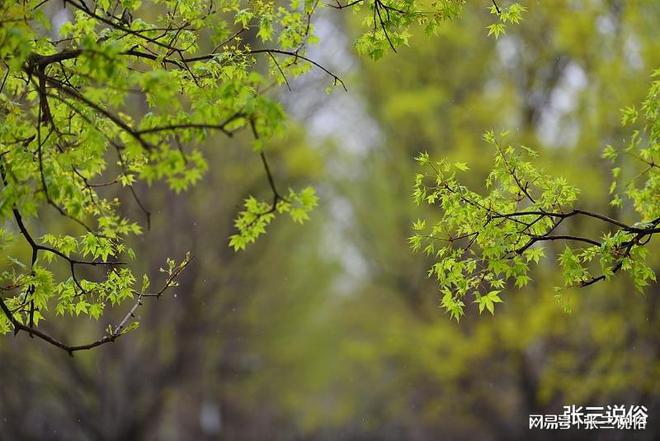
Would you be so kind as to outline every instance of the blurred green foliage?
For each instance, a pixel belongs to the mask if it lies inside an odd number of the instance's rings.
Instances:
[[[232,220],[248,194],[269,195],[269,185],[258,167],[259,158],[249,152],[250,136],[240,136],[227,148],[211,150],[207,159],[214,166],[193,191],[174,198],[159,184],[149,191],[148,206],[157,207],[149,237],[130,243],[145,258],[137,264],[154,273],[147,263],[192,249],[194,257],[174,297],[140,312],[146,331],[120,343],[70,359],[63,354],[8,338],[1,341],[0,425],[21,438],[106,439],[217,439],[480,440],[547,439],[544,433],[527,431],[529,413],[557,413],[563,405],[645,404],[655,416],[660,406],[660,366],[657,285],[653,284],[640,296],[625,276],[568,293],[558,299],[553,288],[562,282],[557,261],[548,259],[530,269],[528,285],[509,292],[495,315],[478,317],[479,305],[466,301],[466,316],[458,324],[442,312],[437,284],[425,276],[426,257],[408,252],[412,222],[438,213],[415,205],[410,195],[417,167],[414,157],[426,150],[431,157],[469,164],[460,181],[479,193],[492,167],[493,151],[482,140],[483,132],[509,130],[511,144],[533,146],[546,173],[578,187],[583,208],[634,221],[634,207],[611,205],[612,164],[601,157],[606,146],[623,146],[637,126],[622,128],[620,109],[644,102],[654,67],[660,65],[659,4],[651,1],[562,1],[526,3],[524,19],[496,40],[486,36],[493,19],[487,5],[471,1],[461,19],[438,27],[436,39],[417,38],[377,63],[360,59],[351,83],[351,96],[365,105],[368,122],[378,126],[380,140],[367,151],[351,151],[340,142],[320,141],[295,124],[268,147],[274,173],[286,177],[291,187],[313,179],[319,183],[319,207],[305,227],[274,221],[270,233],[239,255],[226,248],[226,237],[233,232]],[[75,338],[103,325],[80,319],[76,328],[53,328]],[[332,24],[360,35],[363,17],[357,16]],[[656,272],[660,265],[657,238],[648,244],[648,263]],[[629,439],[657,439],[659,426],[651,424],[645,432],[624,434]],[[591,222],[576,222],[574,234],[599,235]],[[549,433],[555,439],[592,439],[593,433]],[[209,412],[221,419],[220,429],[202,419]],[[557,256],[564,248],[548,244],[545,256]]]

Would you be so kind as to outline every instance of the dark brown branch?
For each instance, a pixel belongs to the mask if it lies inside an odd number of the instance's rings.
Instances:
[[[660,233],[660,228],[655,227],[660,223],[660,219],[657,219],[651,222],[652,227],[648,228],[641,228],[628,225],[622,222],[604,215],[580,209],[574,209],[566,213],[554,212],[550,212],[542,210],[535,210],[525,211],[503,214],[499,214],[493,215],[493,218],[505,218],[512,219],[516,217],[532,215],[541,215],[551,217],[562,218],[562,219],[580,215],[594,218],[619,227],[628,232],[634,233],[651,234]]]
[[[139,293],[136,301],[120,322],[107,334],[95,341],[89,343],[78,345],[68,345],[50,335],[30,326],[21,323],[7,305],[4,300],[0,296],[0,308],[14,328],[14,333],[16,334],[21,331],[26,331],[29,335],[37,337],[52,345],[65,351],[72,356],[75,352],[92,349],[99,346],[115,341],[123,335],[130,319],[135,316],[136,310],[143,304],[142,299],[145,297],[151,297],[160,298],[165,291],[176,285],[176,280],[191,261],[190,257],[186,256],[182,263],[177,266],[171,273],[159,291],[155,293]]]
[[[307,57],[296,52],[289,51],[278,49],[257,49],[246,51],[245,53],[250,55],[263,54],[276,54],[289,56],[294,58],[295,60],[300,59],[318,68],[334,79],[335,83],[340,84],[345,91],[349,91],[342,79],[319,63]],[[199,61],[206,61],[216,57],[217,54],[207,54],[200,56],[182,59],[185,63]]]
[[[629,257],[633,247],[640,244],[643,237],[644,236],[640,234],[630,241],[627,244],[622,257],[620,258],[618,262],[611,270],[612,274],[616,273],[622,269],[625,258]],[[602,275],[583,281],[578,285],[581,287],[586,287],[606,279],[606,275],[602,273]]]
[[[338,0],[336,0],[337,5],[326,3],[326,6],[339,10],[349,8],[363,2],[365,0],[355,0],[349,3],[345,4],[342,5]]]
[[[171,124],[173,125],[155,127],[136,131],[138,135],[155,133],[165,131],[172,131],[190,129],[204,129],[219,130],[229,137],[233,137],[233,132],[227,130],[226,126],[232,122],[244,116],[242,113],[237,113],[220,124],[202,123],[189,123]]]
[[[287,78],[285,74],[274,55],[271,53],[268,54],[276,66],[280,74],[284,80],[288,90],[292,92],[292,89]]]
[[[73,59],[79,57],[83,53],[83,49],[70,49],[59,52],[55,54],[47,55],[32,54],[28,59],[28,66],[37,67],[42,68],[52,63],[58,63],[69,59]]]
[[[123,130],[137,141],[147,150],[152,150],[153,146],[141,137],[139,133],[133,129],[125,122],[120,118],[98,104],[93,102],[76,90],[60,82],[49,77],[46,77],[46,82],[56,89],[73,98],[83,103],[103,115]]]
[[[377,14],[378,18],[381,28],[392,51],[396,53],[396,49],[392,41],[386,28],[385,23],[383,19],[380,10],[381,1],[377,0],[374,3],[374,7]],[[389,11],[388,14],[389,16]]]
[[[536,242],[537,241],[551,241],[560,240],[575,241],[587,243],[596,246],[601,246],[601,243],[591,239],[578,236],[566,235],[553,235],[555,236],[547,235],[542,236],[531,236],[532,240]]]
[[[121,31],[127,34],[133,35],[148,42],[165,49],[177,51],[180,50],[167,44],[163,43],[157,39],[148,37],[143,34],[144,30],[141,32],[136,31],[126,27],[124,25],[105,18],[95,13],[84,6],[84,2],[82,5],[72,0],[64,0],[64,2],[83,12],[87,15],[113,28]]]

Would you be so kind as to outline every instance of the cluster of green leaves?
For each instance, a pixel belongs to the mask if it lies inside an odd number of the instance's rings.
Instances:
[[[451,163],[445,160],[433,161],[426,152],[416,158],[423,171],[416,175],[413,196],[416,203],[440,208],[438,220],[417,220],[413,225],[414,234],[409,239],[413,250],[422,251],[436,260],[427,273],[439,283],[442,296],[442,305],[456,321],[464,314],[466,297],[471,294],[481,313],[485,308],[493,314],[494,304],[501,301],[499,294],[511,281],[518,289],[530,283],[530,265],[537,264],[544,255],[543,242],[558,241],[567,244],[558,259],[563,278],[563,287],[557,287],[557,292],[566,287],[583,287],[610,278],[620,270],[629,273],[636,287],[641,291],[656,276],[646,261],[648,249],[644,247],[660,229],[658,176],[656,162],[658,158],[658,84],[657,80],[642,107],[646,120],[643,137],[639,131],[634,132],[631,143],[624,150],[646,165],[642,173],[647,176],[646,183],[640,187],[631,182],[626,193],[633,203],[641,222],[630,225],[604,215],[574,208],[579,191],[563,178],[550,175],[537,168],[532,161],[537,155],[532,149],[522,146],[517,149],[500,141],[508,134],[502,133],[498,139],[492,131],[484,135],[484,141],[495,149],[494,165],[485,182],[486,194],[482,195],[461,184],[457,174],[469,170],[465,163]],[[609,227],[598,239],[572,234],[563,221],[575,217],[582,217]],[[624,123],[635,117],[636,111],[630,109],[625,112]],[[607,148],[605,157],[616,158],[615,150]],[[620,168],[613,172],[618,177]],[[643,138],[645,147],[639,146]]]
[[[413,225],[414,234],[409,240],[414,251],[420,250],[438,260],[430,268],[428,274],[439,282],[442,295],[442,305],[457,321],[463,313],[465,295],[472,294],[482,310],[482,305],[490,305],[489,311],[508,280],[512,278],[517,286],[525,286],[528,282],[529,262],[537,262],[543,255],[542,248],[527,246],[533,237],[544,236],[553,226],[552,218],[534,214],[517,216],[524,196],[518,182],[528,191],[529,184],[536,185],[540,194],[537,206],[525,207],[525,211],[558,211],[575,200],[577,191],[563,180],[544,175],[511,146],[501,146],[492,132],[484,136],[485,141],[496,148],[495,165],[486,182],[489,193],[483,196],[460,184],[456,174],[469,170],[465,163],[451,163],[445,160],[433,161],[427,153],[419,154],[417,160],[424,171],[416,175],[413,197],[417,205],[426,204],[442,208],[438,221],[417,220]],[[530,150],[524,150],[528,155],[534,153]],[[516,176],[510,173],[515,168]]]
[[[495,2],[490,9],[491,14],[497,15],[498,21],[492,24],[487,27],[489,36],[491,35],[498,38],[506,32],[507,26],[509,24],[518,24],[522,19],[523,14],[527,9],[519,3],[513,3],[506,7],[501,8]]]
[[[622,126],[629,126],[641,122],[641,127],[634,130],[627,144],[622,150],[623,158],[619,158],[619,151],[610,145],[606,147],[603,153],[603,157],[615,165],[612,170],[613,180],[609,190],[612,196],[611,205],[617,207],[623,207],[623,197],[632,202],[635,211],[639,214],[641,226],[660,217],[660,78],[660,69],[653,73],[653,80],[647,96],[640,108],[629,106],[622,110]],[[624,189],[622,195],[619,191],[620,187]]]
[[[363,14],[362,23],[363,27],[370,30],[361,35],[356,42],[356,49],[360,54],[368,56],[373,59],[379,59],[387,52],[407,44],[411,35],[410,28],[415,25],[422,25],[428,34],[436,33],[441,23],[456,18],[461,12],[466,0],[439,0],[431,2],[412,0],[366,0],[350,2],[343,6],[338,3],[338,8],[352,7],[355,13]]]
[[[269,1],[209,1],[203,0],[101,1],[90,4],[77,0],[63,2],[75,18],[54,31],[42,1],[5,1],[0,7],[3,24],[0,30],[0,113],[3,123],[0,127],[0,248],[2,255],[0,282],[2,300],[12,316],[0,315],[0,333],[12,330],[12,319],[35,327],[51,306],[57,314],[87,315],[98,319],[107,304],[115,305],[136,297],[135,275],[128,264],[135,256],[126,239],[143,231],[138,221],[124,217],[119,194],[128,194],[146,212],[133,186],[139,182],[164,181],[177,193],[200,181],[208,166],[200,148],[214,131],[229,136],[248,126],[255,135],[255,151],[260,152],[267,140],[283,130],[284,112],[279,102],[264,93],[272,84],[307,71],[311,65],[304,56],[304,45],[312,34],[310,19],[318,1],[293,2],[285,7]],[[278,201],[271,214],[289,212],[296,222],[306,219],[316,200],[312,187]],[[61,215],[70,221],[64,233],[50,232],[38,237],[38,216]],[[238,220],[239,237],[252,237],[254,227]],[[270,69],[263,73],[257,64],[259,57],[268,59]],[[242,39],[252,31],[257,37],[252,41]]]
[[[408,45],[412,26],[422,26],[426,35],[437,35],[440,31],[440,27],[442,23],[459,17],[467,0],[437,0],[430,2],[414,0],[357,0],[342,4],[337,0],[336,9],[352,8],[354,12],[362,15],[362,27],[370,30],[365,32],[357,39],[355,46],[358,53],[369,57],[375,60],[379,59],[390,50],[395,51],[398,47]],[[488,35],[494,35],[498,37],[505,32],[507,24],[519,23],[526,8],[517,2],[502,7],[494,1],[490,9],[491,13],[497,16],[497,22],[488,27]]]
[[[255,242],[257,238],[266,232],[266,228],[274,218],[276,214],[288,213],[292,220],[297,223],[302,223],[309,219],[309,213],[318,204],[318,198],[312,188],[309,187],[299,192],[290,189],[287,197],[276,197],[273,203],[258,200],[250,196],[244,203],[244,208],[234,222],[238,232],[230,237],[230,246],[236,250],[243,250],[250,244]]]

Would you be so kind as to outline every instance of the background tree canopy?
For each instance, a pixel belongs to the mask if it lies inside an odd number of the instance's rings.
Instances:
[[[2,6],[0,157],[3,177],[0,204],[1,331],[30,333],[71,352],[113,341],[140,321],[144,329],[121,342],[71,358],[24,338],[2,337],[0,423],[18,439],[265,439],[528,439],[527,414],[560,409],[563,404],[643,404],[657,414],[660,389],[655,271],[658,267],[658,83],[652,72],[660,63],[657,25],[660,9],[655,2],[596,1],[529,3],[375,1],[326,6],[317,2],[64,2],[4,2]],[[652,425],[637,439],[655,439],[659,427]],[[462,321],[458,325],[437,309],[439,304]],[[287,213],[296,223],[274,222],[276,215]],[[142,302],[165,293],[166,297],[142,309]],[[409,252],[409,244],[427,253],[432,260]],[[496,317],[475,317],[498,306]],[[567,440],[590,434],[568,433]]]

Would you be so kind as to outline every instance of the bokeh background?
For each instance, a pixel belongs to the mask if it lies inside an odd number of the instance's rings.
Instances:
[[[526,289],[507,289],[495,315],[479,316],[473,307],[459,324],[440,309],[437,288],[424,274],[429,261],[408,251],[409,224],[421,214],[410,198],[415,155],[421,151],[470,163],[469,185],[480,189],[494,153],[480,139],[485,130],[512,130],[511,141],[539,149],[545,170],[562,175],[581,189],[580,206],[626,218],[631,215],[608,208],[609,165],[599,158],[605,144],[621,145],[630,132],[621,128],[619,108],[642,101],[654,69],[660,66],[660,2],[656,0],[582,0],[528,1],[525,20],[498,40],[485,36],[491,20],[486,0],[470,2],[462,19],[445,25],[436,39],[416,34],[408,47],[375,63],[355,56],[351,44],[359,18],[327,9],[315,21],[322,43],[309,54],[342,75],[350,92],[324,93],[327,80],[315,72],[293,82],[293,92],[277,91],[292,117],[286,135],[266,145],[280,187],[314,183],[322,199],[310,222],[300,226],[279,218],[265,236],[245,252],[233,253],[227,246],[233,219],[247,194],[269,195],[268,185],[247,136],[230,140],[219,137],[209,142],[206,151],[211,167],[203,182],[178,197],[159,185],[138,190],[152,213],[152,228],[137,241],[138,268],[155,274],[166,257],[192,252],[194,259],[174,293],[140,310],[141,328],[117,343],[71,357],[24,335],[0,339],[0,440],[322,440],[530,440],[557,439],[660,440],[660,328],[657,284],[640,296],[624,276],[570,294],[570,314],[554,298],[557,268],[552,257],[542,262]],[[645,404],[650,412],[645,432],[528,431],[529,413],[559,413],[565,405]],[[112,314],[99,321],[54,321],[43,326],[73,342],[102,334]],[[657,238],[649,244],[654,269],[660,270],[660,248]],[[594,224],[574,225],[575,229],[595,235]],[[51,228],[62,220],[42,216],[43,227]]]

